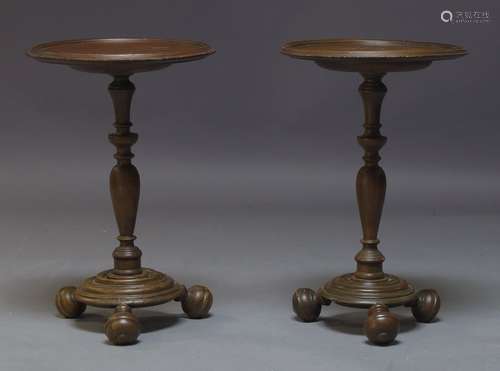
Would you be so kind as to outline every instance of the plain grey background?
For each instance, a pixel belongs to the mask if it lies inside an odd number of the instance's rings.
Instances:
[[[1,43],[0,109],[2,128],[0,147],[1,190],[0,195],[0,369],[5,370],[253,370],[457,370],[496,370],[500,361],[499,272],[500,181],[498,136],[499,34],[499,7],[496,1],[371,2],[367,1],[20,1],[6,0],[0,5]],[[204,60],[133,77],[136,87],[132,118],[140,138],[134,150],[143,185],[136,232],[146,265],[164,271],[186,284],[204,283],[216,296],[211,318],[199,321],[186,320],[177,302],[138,311],[144,327],[139,343],[131,348],[106,345],[101,327],[109,311],[90,308],[81,320],[62,320],[56,314],[52,299],[59,286],[78,284],[80,280],[110,266],[116,231],[107,186],[113,150],[106,137],[112,130],[112,106],[106,90],[108,76],[79,73],[63,66],[41,64],[27,58],[23,52],[36,43],[60,39],[113,36],[148,36],[202,40],[216,48],[218,53]],[[403,326],[396,345],[384,349],[366,344],[361,328],[366,312],[335,306],[325,307],[320,323],[304,324],[293,319],[290,296],[296,287],[317,287],[333,276],[354,269],[353,255],[359,248],[360,229],[354,190],[354,177],[362,162],[356,136],[361,132],[362,116],[358,75],[324,70],[309,62],[293,60],[279,54],[280,45],[286,40],[325,37],[362,37],[447,42],[464,46],[471,54],[462,59],[436,63],[422,71],[389,75],[384,81],[389,89],[383,108],[383,132],[388,138],[381,163],[389,177],[386,202],[380,233],[382,251],[388,259],[384,269],[410,279],[418,288],[433,287],[440,291],[444,305],[436,323],[417,326],[406,309],[397,310]],[[439,18],[443,9],[490,11],[489,24],[444,24]]]

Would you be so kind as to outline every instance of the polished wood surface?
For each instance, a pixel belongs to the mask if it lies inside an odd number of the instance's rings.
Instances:
[[[288,42],[282,48],[282,53],[295,58],[311,60],[326,69],[361,73],[363,81],[359,87],[364,109],[364,131],[358,138],[358,142],[364,151],[364,164],[358,172],[356,180],[356,191],[362,230],[361,249],[355,256],[357,267],[355,272],[334,277],[326,283],[316,292],[310,289],[300,288],[294,294],[292,300],[294,311],[301,320],[308,322],[316,320],[319,316],[322,305],[327,305],[331,302],[350,307],[371,308],[365,326],[365,332],[370,342],[380,345],[387,345],[394,341],[399,329],[399,321],[396,316],[389,312],[389,307],[404,305],[411,307],[416,320],[420,322],[432,322],[440,309],[440,298],[435,290],[429,289],[415,293],[413,286],[406,281],[394,275],[386,274],[383,270],[384,257],[378,248],[380,242],[378,234],[386,192],[386,175],[379,163],[381,158],[379,153],[386,142],[387,138],[381,134],[380,116],[383,99],[388,90],[382,80],[388,72],[399,72],[416,70],[427,67],[434,61],[457,58],[468,54],[462,47],[447,44],[406,41],[382,40],[326,39]]]
[[[345,39],[321,39],[319,40],[310,40],[294,41],[287,43],[282,47],[281,52],[286,55],[294,58],[310,60],[314,61],[321,66],[328,69],[350,72],[371,73],[375,72],[380,73],[409,71],[421,69],[430,65],[433,61],[458,58],[467,54],[466,50],[461,47],[449,44],[395,40]]]
[[[106,320],[104,327],[104,331],[110,342],[116,345],[126,345],[135,344],[140,334],[140,324],[138,319],[132,312],[130,306],[123,304],[118,304],[115,308],[114,313]]]
[[[321,58],[330,59],[348,59],[382,60],[386,61],[395,60],[402,60],[409,61],[417,59],[420,60],[436,60],[457,58],[467,53],[462,47],[449,44],[426,42],[421,42],[397,40],[348,39],[322,39],[318,40],[311,40],[293,41],[285,44],[282,48],[282,53],[292,57],[303,59],[317,60]]]
[[[115,131],[109,135],[109,141],[117,148],[114,156],[116,163],[110,173],[110,193],[119,234],[117,238],[118,245],[113,252],[114,267],[87,279],[78,287],[64,287],[56,294],[56,307],[62,316],[68,318],[76,318],[83,314],[87,305],[115,309],[105,325],[105,333],[112,344],[119,345],[132,344],[136,342],[140,331],[139,321],[132,312],[132,308],[157,305],[173,300],[181,302],[184,311],[189,318],[202,318],[207,316],[213,301],[212,295],[209,289],[198,284],[188,289],[166,274],[141,266],[142,252],[136,244],[135,228],[140,195],[140,178],[138,170],[132,163],[133,156],[132,147],[138,140],[138,135],[131,131],[130,110],[135,87],[129,78],[130,74],[154,70],[175,63],[196,60],[212,54],[214,50],[204,43],[186,41],[151,39],[95,39],[93,40],[74,40],[42,44],[32,48],[27,54],[40,61],[68,65],[78,70],[111,74],[113,79],[108,88],[113,103],[115,115]]]
[[[381,159],[379,152],[386,143],[387,138],[381,134],[380,114],[383,100],[388,88],[381,82],[382,76],[375,74],[366,74],[359,88],[364,107],[364,131],[357,139],[364,152],[363,160],[365,164],[359,169],[356,179],[356,191],[362,230],[362,248],[356,255],[357,269],[355,273],[342,275],[333,279],[324,285],[321,291],[321,295],[342,305],[361,307],[369,307],[375,304],[384,304],[388,306],[398,306],[414,299],[414,288],[404,280],[396,276],[384,273],[382,268],[385,258],[377,247],[379,243],[378,234],[385,198],[386,186],[386,175],[379,163]]]
[[[390,345],[396,338],[400,328],[400,320],[395,314],[391,313],[386,305],[382,304],[374,304],[368,311],[367,318],[364,324],[364,331],[369,341],[374,344],[379,345]]]
[[[148,38],[112,38],[108,39],[84,39],[59,41],[40,44],[35,46],[28,51],[28,55],[42,62],[68,65],[73,68],[87,72],[97,72],[115,75],[128,75],[163,68],[175,63],[187,62],[203,58],[212,54],[216,51],[205,43],[187,40],[179,40]]]

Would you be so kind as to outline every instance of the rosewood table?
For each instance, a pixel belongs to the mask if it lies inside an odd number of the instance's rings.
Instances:
[[[364,150],[364,164],[358,172],[356,182],[357,198],[362,228],[361,250],[356,254],[357,269],[354,273],[346,274],[333,278],[316,291],[306,288],[301,288],[295,291],[292,301],[294,311],[301,320],[307,322],[316,321],[320,314],[322,305],[329,305],[332,301],[340,305],[351,307],[369,308],[367,319],[364,326],[364,331],[370,342],[379,345],[386,345],[393,342],[399,331],[399,320],[388,308],[403,305],[410,307],[416,320],[420,322],[432,322],[440,308],[440,298],[434,289],[426,289],[415,293],[414,287],[406,281],[396,276],[384,273],[382,266],[385,258],[378,249],[378,231],[386,190],[386,177],[384,171],[378,164],[380,160],[379,152],[387,140],[380,132],[380,115],[382,102],[387,89],[382,80],[385,74],[392,72],[414,71],[427,67],[434,61],[457,58],[466,55],[466,51],[461,47],[447,44],[405,41],[341,39],[324,39],[287,42],[282,48],[282,53],[294,58],[312,60],[321,67],[331,70],[360,73],[364,80],[358,88],[364,105],[364,131],[358,138],[358,142]]]
[[[136,342],[140,332],[140,326],[137,318],[132,312],[131,308],[154,306],[173,300],[180,301],[184,312],[191,318],[201,318],[207,316],[212,304],[212,295],[208,288],[200,285],[193,286],[187,289],[167,275],[141,266],[141,251],[135,244],[136,238],[134,232],[139,199],[140,179],[138,171],[131,161],[134,156],[130,148],[138,140],[138,135],[130,131],[130,105],[135,88],[129,77],[135,73],[158,70],[177,63],[199,60],[215,52],[211,47],[204,43],[191,41],[155,39],[87,39],[45,43],[35,46],[28,51],[28,55],[42,62],[63,64],[80,71],[107,74],[114,77],[108,88],[114,105],[116,131],[109,135],[109,140],[116,148],[115,158],[117,164],[111,169],[110,180],[111,198],[119,232],[119,246],[113,251],[114,267],[87,279],[78,287],[64,287],[56,294],[56,305],[60,314],[67,318],[78,318],[85,310],[87,305],[115,309],[104,325],[104,329],[110,343],[118,345],[132,344]]]

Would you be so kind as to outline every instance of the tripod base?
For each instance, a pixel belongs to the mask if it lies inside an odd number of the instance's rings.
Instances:
[[[188,317],[199,319],[207,316],[212,305],[213,299],[211,292],[207,287],[199,285],[192,286],[188,289],[175,281],[167,275],[148,268],[143,268],[140,273],[132,275],[119,275],[110,270],[104,271],[93,277],[88,278],[78,287],[65,287],[59,290],[56,296],[56,306],[60,314],[66,318],[76,318],[82,315],[87,305],[105,308],[115,308],[114,312],[108,319],[105,325],[105,332],[111,344],[118,345],[128,345],[136,342],[140,332],[139,320],[132,312],[133,307],[147,307],[162,304],[172,300],[181,302],[183,310]]]
[[[298,318],[304,322],[313,322],[318,320],[323,305],[328,305],[334,302],[342,306],[362,308],[369,308],[367,319],[364,325],[364,332],[370,342],[377,345],[388,345],[393,343],[399,331],[399,318],[389,311],[389,307],[404,306],[410,307],[417,322],[432,322],[440,310],[440,298],[437,292],[431,289],[421,290],[415,294],[414,288],[404,280],[393,275],[385,274],[381,279],[361,279],[353,273],[339,276],[329,281],[317,291],[307,288],[300,288],[296,290],[292,298],[293,308]]]

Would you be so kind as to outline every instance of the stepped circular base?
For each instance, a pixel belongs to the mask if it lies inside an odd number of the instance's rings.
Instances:
[[[366,308],[376,304],[384,304],[390,307],[402,305],[415,300],[415,291],[413,287],[404,280],[392,275],[386,274],[382,279],[362,279],[357,277],[352,273],[337,277],[326,283],[323,287],[319,289],[319,294],[324,298],[336,302],[337,304],[352,307]]]
[[[115,307],[120,304],[126,304],[131,307],[144,307],[158,305],[170,301],[180,296],[183,291],[183,286],[174,281],[171,277],[151,269],[143,268],[140,274],[129,276],[118,275],[109,270],[100,273],[96,276],[88,278],[77,289],[75,293],[75,298],[78,302],[97,307]]]

